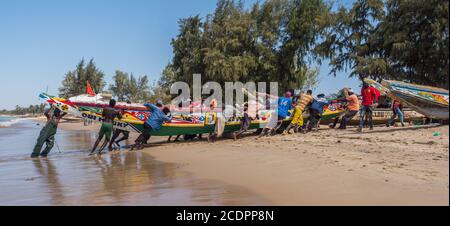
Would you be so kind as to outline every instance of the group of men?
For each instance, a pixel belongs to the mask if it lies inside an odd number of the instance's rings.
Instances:
[[[113,129],[114,119],[116,118],[121,119],[123,115],[123,111],[119,111],[115,109],[116,102],[113,98],[109,103],[109,106],[102,109],[102,124],[96,141],[89,155],[102,154],[102,153],[108,144],[108,151],[113,151],[113,145],[116,144],[120,149],[120,142],[129,139],[129,133],[130,132],[118,129]],[[47,157],[55,143],[55,136],[59,122],[67,114],[62,112],[52,104],[50,108],[44,112],[47,118],[47,122],[41,131],[39,137],[30,158]],[[159,102],[155,105],[147,103],[145,105],[151,113],[144,125],[143,131],[137,139],[131,149],[140,148],[147,143],[151,136],[151,131],[158,131],[163,123],[171,120],[170,111],[168,108],[163,106],[162,102],[158,101]],[[97,151],[97,148],[103,139],[103,143]],[[46,145],[45,149],[41,152],[44,142]],[[121,134],[123,134],[123,138],[117,139]]]
[[[327,100],[324,94],[320,94],[314,99],[312,90],[293,96],[292,91],[287,91],[283,97],[272,96],[268,94],[262,94],[267,96],[266,107],[269,108],[274,104],[278,107],[273,111],[269,122],[265,128],[261,131],[260,136],[273,135],[280,130],[286,118],[292,115],[292,121],[281,133],[285,135],[300,132],[306,133],[311,131],[316,128],[323,114],[325,106],[335,103],[346,102],[346,112],[340,120],[340,124],[339,129],[345,130],[349,122],[359,113],[361,117],[357,132],[362,132],[367,118],[370,130],[373,130],[373,110],[378,103],[379,93],[375,88],[364,82],[361,92],[362,100],[361,104],[358,97],[352,89],[344,89],[344,99]],[[91,151],[90,155],[99,154],[103,152],[107,145],[109,150],[113,150],[114,143],[120,148],[120,142],[129,139],[129,132],[118,129],[113,129],[114,118],[122,119],[123,112],[115,109],[116,101],[112,99],[107,107],[102,110],[103,122],[98,137]],[[54,146],[55,140],[55,136],[59,122],[66,114],[60,111],[55,105],[51,105],[51,108],[46,111],[47,122],[40,134],[31,156],[33,158],[42,157],[46,157]],[[165,107],[160,100],[155,105],[147,103],[143,105],[151,112],[143,127],[143,131],[137,139],[131,149],[142,148],[148,141],[151,137],[152,131],[158,131],[164,123],[172,120],[169,108]],[[248,105],[245,104],[241,121],[241,129],[233,134],[235,140],[249,130],[251,119],[248,113]],[[387,124],[388,128],[392,124],[395,118],[399,116],[402,126],[404,126],[404,115],[402,109],[403,107],[400,102],[394,100],[393,109],[394,114],[392,118]],[[303,113],[309,109],[309,122],[306,124],[303,118]],[[96,149],[100,143],[104,138],[104,141],[99,150]],[[331,127],[335,128],[338,122],[338,118]],[[47,148],[40,152],[45,142]],[[117,139],[121,134],[123,134],[123,138]]]
[[[373,87],[364,82],[361,91],[362,102],[352,89],[344,89],[344,97],[339,99],[330,100],[326,99],[324,94],[319,94],[315,99],[312,95],[313,93],[310,89],[305,93],[296,94],[293,98],[290,90],[282,97],[269,96],[272,100],[277,100],[277,106],[276,110],[272,112],[272,117],[266,127],[262,132],[260,136],[273,135],[282,127],[284,121],[292,110],[292,121],[282,133],[284,135],[295,133],[300,132],[306,133],[311,131],[318,126],[324,112],[324,108],[329,105],[335,103],[346,103],[345,112],[342,118],[337,118],[331,128],[335,128],[340,121],[339,129],[345,130],[352,119],[359,113],[360,115],[360,121],[357,131],[361,133],[367,120],[369,125],[369,129],[373,131],[373,112],[377,104],[380,93]],[[394,115],[392,119],[388,122],[387,126],[391,125],[396,116],[400,117],[403,126],[403,113],[401,109],[401,104],[395,100],[393,109]],[[305,122],[303,118],[303,113],[309,109],[309,121]]]

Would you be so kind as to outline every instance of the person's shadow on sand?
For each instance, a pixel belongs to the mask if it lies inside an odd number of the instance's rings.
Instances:
[[[43,178],[48,189],[48,192],[46,192],[50,197],[53,206],[54,205],[58,205],[61,203],[63,203],[65,198],[64,193],[63,187],[60,182],[58,176],[56,169],[51,160],[47,159],[33,159],[33,163],[37,171],[42,177]]]

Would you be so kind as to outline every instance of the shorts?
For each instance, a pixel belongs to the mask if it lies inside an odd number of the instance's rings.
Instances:
[[[111,135],[113,130],[113,124],[111,123],[103,123],[100,130],[99,134],[99,138],[100,140],[103,139],[104,136],[106,136],[106,139],[109,140],[111,139]]]

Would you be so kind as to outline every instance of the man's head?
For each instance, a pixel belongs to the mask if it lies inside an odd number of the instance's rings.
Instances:
[[[347,90],[349,95],[353,95],[354,93],[355,92],[351,89],[349,89]]]
[[[368,88],[369,86],[369,84],[365,82],[363,84],[363,88]]]
[[[170,113],[170,109],[168,107],[164,107],[163,110],[162,110],[165,115],[169,114]]]
[[[160,100],[158,100],[156,104],[156,106],[160,108],[163,107],[163,102]]]
[[[312,90],[308,90],[307,93],[307,95],[312,95],[313,93],[313,91]]]
[[[248,110],[249,105],[250,104],[246,103],[244,105],[244,112],[247,112]]]
[[[112,99],[109,101],[109,106],[112,108],[114,108],[116,104],[116,100]]]
[[[54,113],[53,113],[55,117],[58,117],[58,119],[61,115],[61,111],[57,108],[55,108],[54,111]]]
[[[288,90],[285,94],[285,97],[288,98],[292,97],[292,93],[289,91]]]
[[[320,98],[324,98],[325,96],[325,94],[320,94],[316,97]]]

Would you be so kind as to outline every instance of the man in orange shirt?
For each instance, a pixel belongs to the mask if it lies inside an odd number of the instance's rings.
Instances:
[[[347,125],[352,119],[359,111],[360,107],[359,99],[358,98],[355,94],[353,90],[349,89],[345,89],[344,91],[345,97],[346,95],[346,100],[348,103],[347,108],[347,112],[343,118],[340,126],[339,129],[341,129],[345,130],[347,126]]]

